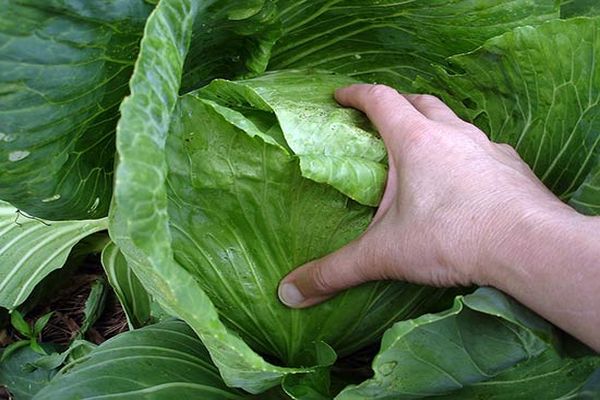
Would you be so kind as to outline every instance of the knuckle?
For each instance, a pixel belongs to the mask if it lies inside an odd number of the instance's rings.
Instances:
[[[498,144],[504,151],[513,156],[518,156],[518,154],[514,147],[509,144],[505,143],[501,143],[499,144]]]
[[[441,103],[441,100],[435,96],[427,94],[418,94],[420,95],[416,95],[413,99],[414,102],[421,105],[430,105],[437,104]]]
[[[367,93],[371,97],[378,100],[382,100],[397,96],[398,94],[395,89],[385,85],[378,84],[370,86]]]
[[[469,123],[462,121],[464,127],[463,130],[467,135],[476,140],[489,142],[489,140],[488,136],[485,133],[475,126]]]
[[[332,292],[334,288],[332,286],[329,280],[324,272],[324,268],[316,265],[309,271],[309,276],[315,290],[321,293],[327,293]]]

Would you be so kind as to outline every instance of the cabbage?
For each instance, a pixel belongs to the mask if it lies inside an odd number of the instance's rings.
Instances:
[[[333,90],[359,81],[385,83],[399,90],[429,92],[444,98],[461,116],[482,128],[493,140],[513,144],[549,188],[585,214],[600,214],[600,119],[599,24],[596,7],[588,1],[571,1],[561,11],[553,1],[433,0],[426,2],[362,1],[227,1],[161,0],[157,5],[131,0],[109,2],[0,0],[4,13],[0,23],[0,83],[2,103],[0,129],[0,198],[50,225],[25,225],[37,234],[62,234],[65,246],[48,240],[31,250],[7,236],[0,238],[0,282],[12,291],[0,297],[3,307],[16,308],[50,270],[58,268],[80,237],[108,226],[112,242],[106,247],[103,261],[133,329],[145,325],[156,305],[181,322],[167,321],[117,336],[59,374],[36,398],[133,397],[151,393],[157,397],[247,398],[251,392],[260,398],[337,399],[451,397],[570,397],[582,387],[595,390],[600,359],[584,349],[572,356],[569,345],[550,324],[498,291],[489,288],[463,289],[463,293],[396,282],[370,282],[307,310],[290,310],[276,300],[277,282],[297,265],[327,254],[359,236],[369,224],[382,193],[387,171],[386,151],[377,133],[361,113],[338,106],[332,98]],[[17,234],[10,221],[15,209],[3,202],[0,228]],[[35,260],[22,273],[12,267],[25,258]],[[377,356],[364,358],[380,342]],[[372,361],[372,376],[363,372]],[[12,292],[25,281],[18,297]]]

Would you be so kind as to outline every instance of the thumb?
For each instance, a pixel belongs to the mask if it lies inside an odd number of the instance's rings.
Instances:
[[[310,262],[296,269],[286,276],[279,284],[278,295],[281,302],[290,307],[297,308],[308,307],[322,302],[340,291],[360,284],[370,279],[365,272],[370,269],[366,264],[368,259],[361,250],[361,240],[357,239],[339,250],[322,258]]]

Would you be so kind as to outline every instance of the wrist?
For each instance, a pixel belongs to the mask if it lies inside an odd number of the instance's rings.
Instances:
[[[598,240],[600,229],[600,218],[581,215],[569,208],[562,208],[556,212],[550,211],[543,213],[528,214],[514,225],[509,238],[495,250],[493,261],[485,272],[483,284],[494,286],[511,296],[559,327],[596,349],[600,351],[600,341],[594,328],[600,325],[600,314],[598,310],[600,287],[600,244]]]
[[[520,283],[531,282],[539,272],[539,268],[548,263],[562,252],[561,246],[572,246],[573,240],[566,240],[581,231],[582,227],[595,223],[594,218],[581,215],[565,204],[557,201],[544,207],[537,207],[526,206],[514,211],[513,215],[503,214],[504,224],[500,224],[495,234],[491,235],[492,241],[488,247],[486,258],[487,262],[481,264],[478,284],[493,286],[510,293],[512,287]]]

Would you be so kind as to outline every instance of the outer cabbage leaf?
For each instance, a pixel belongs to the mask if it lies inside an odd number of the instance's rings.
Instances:
[[[114,132],[118,116],[118,106],[128,91],[127,83],[131,74],[145,20],[152,7],[141,0],[119,0],[108,2],[80,0],[55,0],[49,1],[21,0],[17,1],[1,0],[2,17],[0,24],[0,197],[33,215],[49,219],[88,219],[106,216],[112,191],[114,152]]]
[[[600,395],[600,368],[598,368],[590,377],[586,382],[578,394],[578,400],[592,400],[597,399]]]
[[[30,217],[22,213],[8,203],[0,201],[0,306],[12,310],[27,299],[38,283],[53,271],[60,268],[64,265],[71,250],[80,240],[96,232],[107,229],[107,219],[66,221],[47,221]]]
[[[194,332],[182,321],[171,320],[119,335],[99,346],[74,364],[68,365],[41,391],[34,398],[38,400],[47,399],[111,398],[128,399],[150,398],[154,399],[193,398],[210,400],[233,399],[244,399],[250,396],[234,389],[228,388],[223,382],[216,367],[211,363],[208,353]]]
[[[450,58],[450,62],[465,72],[454,75],[440,68],[436,78],[427,84],[422,79],[417,83],[420,88],[440,95],[464,117],[476,123],[495,141],[512,144],[522,157],[549,188],[563,200],[572,202],[584,211],[597,212],[600,202],[597,179],[600,156],[600,71],[598,64],[600,57],[600,18],[578,18],[569,20],[557,20],[535,27],[523,27],[489,41],[475,52]]]
[[[0,384],[8,389],[15,398],[21,400],[29,400],[37,393],[45,388],[57,371],[50,369],[29,369],[24,367],[28,364],[35,362],[40,358],[40,354],[31,349],[31,347],[27,346],[17,350],[0,364]]]
[[[452,308],[439,314],[425,315],[410,321],[399,322],[384,334],[380,351],[373,363],[374,377],[357,386],[349,386],[335,398],[340,400],[363,399],[405,399],[428,398],[476,399],[483,398],[536,398],[553,399],[576,393],[600,363],[600,357],[588,357],[580,359],[561,358],[553,346],[557,339],[550,324],[505,295],[491,288],[480,288],[473,294],[457,298]]]
[[[208,84],[213,78],[223,78],[230,79],[253,73],[263,73],[270,57],[272,47],[280,34],[280,26],[275,9],[275,2],[271,0],[246,0],[242,2],[235,0],[214,0],[206,3],[203,9],[198,12],[194,22],[189,52],[185,62],[182,80],[182,93]]]
[[[574,194],[570,201],[571,205],[581,212],[590,215],[600,215],[600,160],[596,162],[596,166],[590,173],[586,179]]]
[[[117,129],[117,146],[119,162],[116,172],[116,182],[109,230],[112,238],[119,247],[143,285],[168,313],[179,316],[188,322],[201,338],[227,384],[259,393],[277,384],[286,373],[310,372],[310,369],[283,368],[271,365],[250,349],[246,343],[222,324],[214,307],[195,279],[175,262],[171,245],[166,182],[167,170],[165,147],[171,115],[176,104],[183,66],[191,35],[192,25],[201,5],[192,0],[162,0],[148,19],[140,52],[130,84],[132,95],[121,104],[121,117]]]
[[[434,72],[430,64],[443,62],[446,57],[472,50],[490,38],[522,25],[535,25],[558,16],[558,3],[554,0],[533,1],[529,0],[485,0],[481,1],[465,0],[398,1],[393,0],[283,0],[278,3],[283,34],[272,51],[273,56],[269,64],[270,69],[309,67],[327,69],[357,77],[362,80],[389,84],[399,90],[409,91],[417,74],[428,75]]]
[[[32,215],[55,220],[106,217],[113,187],[114,139],[119,104],[128,93],[127,83],[132,73],[146,19],[152,9],[151,5],[142,0],[91,1],[81,0],[19,1],[0,0],[2,15],[0,23],[0,199],[9,201]],[[202,1],[204,9],[196,15],[194,26],[194,44],[184,71],[184,89],[195,88],[217,77],[230,78],[252,71],[264,72],[269,55],[269,49],[279,31],[272,3],[256,0],[241,4],[235,0]],[[161,84],[158,77],[154,83]]]
[[[123,255],[114,243],[109,242],[103,250],[101,257],[102,264],[108,280],[125,312],[130,329],[139,328],[146,325],[151,322],[152,318],[151,311],[151,298],[127,263]]]
[[[595,0],[563,0],[561,7],[561,18],[570,18],[580,16],[593,16],[600,15],[600,4]]]
[[[568,358],[563,358],[552,348],[539,356],[510,368],[487,381],[476,383],[454,393],[444,396],[434,397],[438,399],[449,400],[492,398],[500,400],[527,399],[533,398],[541,400],[570,399],[598,399],[600,395],[600,387],[593,385],[593,371],[600,366],[600,357]]]

